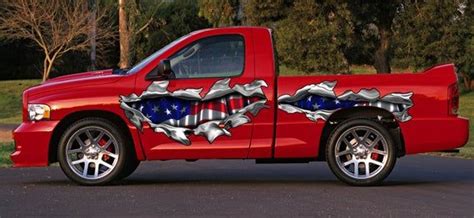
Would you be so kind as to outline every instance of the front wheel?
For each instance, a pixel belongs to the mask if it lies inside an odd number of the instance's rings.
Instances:
[[[375,185],[380,183],[391,173],[396,161],[396,147],[390,134],[384,126],[374,121],[361,119],[355,119],[341,123],[334,129],[329,138],[328,144],[326,148],[327,161],[330,168],[335,175],[342,181],[351,185]]]
[[[59,142],[58,154],[58,160],[63,171],[70,179],[82,185],[102,185],[120,178],[124,171],[127,160],[131,153],[130,146],[127,146],[127,141],[123,134],[114,124],[107,120],[99,118],[87,118],[73,123],[65,132]]]

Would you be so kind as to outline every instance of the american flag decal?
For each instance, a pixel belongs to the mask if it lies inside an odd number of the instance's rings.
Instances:
[[[413,106],[411,98],[413,94],[412,92],[404,93],[391,93],[381,97],[379,91],[375,89],[361,89],[357,94],[352,91],[347,91],[340,95],[336,95],[333,90],[337,83],[336,81],[325,81],[320,83],[308,85],[296,91],[294,95],[283,95],[278,98],[278,105],[280,109],[289,113],[301,113],[305,114],[307,118],[313,121],[317,121],[318,119],[327,120],[331,114],[338,110],[356,107],[375,107],[384,109],[392,113],[396,118],[402,122],[412,119],[407,110]]]
[[[262,90],[267,84],[262,80],[257,80],[248,84],[229,87],[230,79],[224,79],[216,82],[205,96],[201,98],[201,93],[202,89],[190,89],[178,90],[171,92],[167,91],[168,81],[160,81],[154,82],[139,96],[132,94],[128,96],[120,96],[121,108],[125,110],[126,115],[129,119],[137,128],[142,129],[142,123],[147,123],[153,128],[155,132],[161,132],[165,134],[169,137],[185,145],[190,145],[191,143],[187,136],[190,134],[201,135],[205,137],[211,143],[218,137],[222,135],[231,136],[230,129],[252,121],[250,120],[249,113],[255,116],[264,107],[267,100]]]

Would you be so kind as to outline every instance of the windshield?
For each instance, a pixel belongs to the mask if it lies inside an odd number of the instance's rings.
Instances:
[[[139,71],[149,64],[151,61],[155,59],[169,49],[175,45],[189,36],[191,35],[189,34],[186,35],[181,37],[172,42],[154,53],[143,60],[131,68],[127,73],[127,74],[131,74],[135,73]]]

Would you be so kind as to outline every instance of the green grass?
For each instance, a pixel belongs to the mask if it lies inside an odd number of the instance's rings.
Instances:
[[[22,92],[27,88],[40,83],[40,80],[13,80],[9,81],[0,81],[0,124],[17,124],[21,122],[22,117],[21,113],[22,101]]]
[[[301,71],[297,70],[287,67],[284,65],[280,65],[279,68],[279,75],[286,76],[301,76],[308,75]]]
[[[13,152],[14,148],[14,147],[13,143],[9,142],[5,143],[0,143],[0,168],[2,167],[6,167],[11,166],[11,161],[9,155]]]
[[[460,97],[460,111],[459,111],[461,115],[470,119],[470,137],[467,143],[464,147],[460,149],[460,152],[455,156],[459,156],[474,159],[474,92],[470,92],[465,94]]]
[[[351,67],[351,73],[354,74],[376,74],[376,71],[374,67],[373,66],[363,65],[354,65],[352,66]]]

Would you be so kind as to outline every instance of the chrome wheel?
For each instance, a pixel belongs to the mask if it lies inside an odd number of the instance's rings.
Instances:
[[[389,147],[387,142],[380,131],[368,126],[355,126],[344,131],[337,140],[334,152],[337,165],[343,173],[352,178],[357,179],[366,179],[374,177],[382,171],[387,163],[389,156]]]
[[[112,171],[117,165],[119,157],[119,146],[117,141],[111,133],[102,127],[94,126],[89,126],[77,130],[69,139],[66,145],[65,154],[68,166],[76,175],[84,179],[91,180],[96,180],[104,177],[111,173]]]

